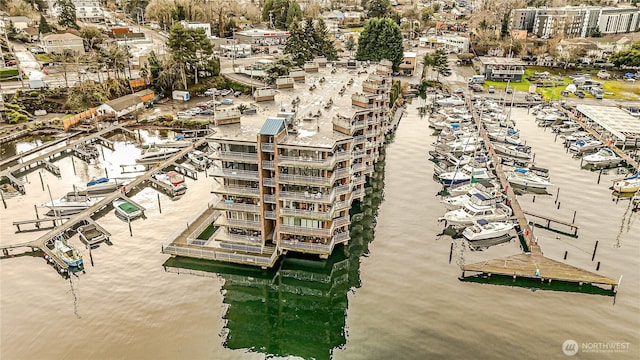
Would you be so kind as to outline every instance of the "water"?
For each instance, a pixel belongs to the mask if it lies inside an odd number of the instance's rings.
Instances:
[[[460,359],[565,358],[560,347],[567,338],[582,343],[629,342],[629,351],[618,353],[578,353],[577,359],[637,359],[640,355],[640,334],[638,214],[628,213],[628,201],[613,202],[608,187],[615,175],[603,175],[598,186],[596,174],[579,169],[579,160],[571,158],[548,130],[537,128],[524,109],[512,110],[526,144],[533,145],[539,165],[551,168],[551,180],[561,188],[558,210],[554,195],[524,195],[519,198],[524,209],[571,221],[575,209],[580,227],[578,239],[534,229],[545,255],[559,261],[568,250],[567,263],[595,272],[596,261],[601,261],[600,273],[616,279],[624,275],[617,298],[588,294],[542,290],[458,281],[459,265],[520,253],[516,240],[473,253],[459,240],[440,235],[443,225],[435,220],[445,212],[436,195],[441,188],[432,180],[433,168],[427,153],[433,140],[426,120],[418,117],[415,107],[410,107],[392,143],[386,149],[385,175],[371,182],[376,188],[364,202],[362,220],[355,223],[349,247],[341,248],[325,263],[302,258],[286,258],[271,271],[189,260],[168,261],[160,246],[210,198],[211,179],[191,180],[185,197],[173,202],[161,194],[162,214],[158,211],[156,192],[147,188],[132,198],[147,208],[147,219],[132,222],[133,237],[129,236],[128,225],[109,212],[98,222],[112,233],[112,247],[105,244],[92,251],[95,267],[87,263],[86,273],[64,280],[40,258],[26,256],[1,260],[1,359],[141,358],[256,359],[271,357],[357,359]],[[140,152],[132,145],[118,142],[115,153],[105,150],[106,163],[89,166],[75,159],[77,175],[73,175],[70,157],[60,161],[62,181],[43,171],[43,178],[57,196],[94,176],[118,174],[120,162],[128,163]],[[27,195],[7,200],[9,208],[1,210],[2,244],[34,239],[39,233],[13,234],[12,220],[34,218],[33,205],[49,200],[35,172],[28,176]],[[590,260],[595,240],[600,240],[594,263]],[[454,241],[454,259],[449,265],[449,248]],[[151,139],[169,135],[142,132]]]

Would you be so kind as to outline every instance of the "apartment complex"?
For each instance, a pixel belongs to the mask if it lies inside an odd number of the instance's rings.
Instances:
[[[289,251],[316,254],[327,258],[337,244],[346,244],[349,240],[350,211],[353,201],[364,199],[366,178],[373,173],[388,124],[391,81],[391,62],[372,66],[368,74],[349,75],[346,69],[338,70],[348,75],[339,77],[329,75],[328,68],[320,68],[319,73],[308,73],[304,84],[296,83],[297,88],[279,90],[276,99],[277,109],[273,116],[230,117],[225,114],[216,114],[214,133],[208,137],[214,163],[211,174],[215,180],[213,191],[218,197],[211,209],[220,211],[212,223],[216,229],[211,238],[197,244],[211,252],[233,250],[235,257],[213,256],[207,257],[270,267],[278,254]],[[179,251],[168,251],[165,247],[165,252],[185,255]]]
[[[612,34],[634,32],[640,30],[640,9],[633,7],[607,7],[585,6],[569,6],[560,8],[530,8],[513,10],[510,19],[510,30],[525,30],[542,38],[548,38],[556,36],[575,37],[588,37],[598,31],[602,34]]]
[[[100,22],[104,21],[104,13],[102,9],[98,0],[73,0],[76,10],[76,18],[79,20],[89,22]],[[60,8],[56,1],[49,0],[49,6],[48,11],[50,16],[57,18],[60,13]]]

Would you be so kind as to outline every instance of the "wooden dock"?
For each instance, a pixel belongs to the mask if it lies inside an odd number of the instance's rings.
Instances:
[[[560,110],[565,114],[573,121],[580,125],[583,129],[591,134],[595,138],[602,142],[604,147],[609,142],[602,135],[594,129],[589,126],[572,112],[566,109],[561,106],[556,105],[556,108]],[[619,156],[630,166],[631,166],[638,171],[640,170],[640,164],[625,152],[621,149],[615,146],[609,146],[609,148],[615,152]]]
[[[92,216],[112,205],[113,200],[120,198],[129,199],[125,196],[130,192],[135,192],[138,187],[146,186],[150,178],[159,171],[170,166],[175,162],[189,153],[194,148],[185,148],[164,161],[160,162],[154,167],[148,170],[124,187],[106,195],[103,199],[89,208],[75,215],[72,215],[67,221],[50,231],[36,239],[31,241],[17,244],[0,246],[0,248],[5,256],[9,256],[9,249],[20,248],[41,249],[56,266],[63,271],[67,271],[68,267],[46,245],[57,237],[62,236],[69,230],[73,230],[81,221],[84,224],[88,222],[93,224]],[[205,143],[208,139],[204,138],[195,142],[196,147]]]
[[[496,154],[478,115],[469,101],[467,105],[473,114],[474,119],[489,155],[496,166],[495,170],[508,201],[513,211],[514,216],[517,220],[520,235],[524,253],[507,257],[470,264],[463,264],[462,269],[462,279],[468,272],[484,274],[488,276],[495,275],[537,279],[550,282],[554,280],[582,284],[589,284],[610,285],[613,291],[618,284],[617,281],[558,261],[547,258],[543,255],[538,243],[533,238],[533,234],[526,218],[526,213],[522,209],[504,173],[500,160]]]
[[[44,154],[17,164],[10,167],[4,170],[0,171],[0,179],[7,179],[19,191],[23,194],[25,193],[25,188],[21,181],[17,179],[18,174],[24,173],[31,170],[42,166],[56,176],[60,176],[60,169],[55,165],[52,162],[78,150],[78,146],[82,145],[91,144],[98,141],[104,146],[109,147],[113,150],[113,142],[102,136],[115,131],[134,133],[121,126],[112,126],[95,133],[74,141],[68,141],[67,145],[52,150]]]
[[[21,160],[23,157],[31,155],[40,151],[42,151],[50,147],[66,141],[81,134],[82,133],[76,132],[77,133],[72,133],[63,137],[52,140],[41,145],[20,153],[0,161],[0,167],[2,167],[13,162]]]
[[[571,232],[567,233],[568,232],[563,232],[564,233],[571,234],[575,237],[577,237],[577,232],[580,226],[573,222],[569,222],[544,215],[534,213],[526,211],[523,212],[530,217],[536,218],[532,222],[541,227],[543,227],[549,230],[560,232],[559,230],[551,228],[551,224],[558,224],[563,226],[568,227]],[[541,220],[545,224],[541,224],[535,221],[537,219]]]

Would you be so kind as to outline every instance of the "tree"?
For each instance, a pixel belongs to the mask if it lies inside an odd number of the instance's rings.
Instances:
[[[301,65],[313,58],[310,47],[310,39],[306,35],[304,29],[306,26],[306,19],[301,28],[296,21],[292,23],[289,29],[289,36],[287,39],[285,46],[284,53],[289,54],[293,62],[298,65]]]
[[[46,34],[51,32],[51,28],[43,14],[42,16],[41,14],[38,27],[39,34]]]
[[[60,8],[60,12],[58,18],[58,24],[65,27],[74,29],[78,30],[79,28],[76,22],[76,9],[75,5],[72,0],[57,0],[56,5]]]
[[[302,17],[302,12],[300,7],[296,0],[291,0],[288,7],[287,12],[285,23],[286,26],[289,27],[291,23],[295,21],[299,21]]]
[[[381,18],[386,16],[390,13],[391,7],[390,0],[366,0],[366,6],[363,5],[367,11],[368,18]]]
[[[355,48],[356,48],[356,43],[354,38],[353,35],[349,35],[345,43],[345,49],[350,52],[350,55]]]
[[[374,18],[367,21],[359,39],[356,55],[356,60],[364,60],[379,61],[385,59],[393,61],[393,70],[397,71],[403,59],[403,52],[404,52],[402,35],[399,26],[392,20],[387,18],[381,19]]]
[[[330,39],[326,25],[323,19],[319,17],[315,23],[313,37],[315,41],[319,46],[316,52],[316,56],[321,56],[327,58],[327,60],[332,61],[337,60],[337,51],[334,42]]]
[[[271,85],[275,84],[277,77],[288,75],[290,70],[294,65],[294,64],[289,57],[280,57],[274,62],[266,66],[265,71],[267,75],[265,78],[265,82]]]
[[[145,10],[145,18],[157,21],[161,29],[167,30],[167,27],[171,25],[171,21],[174,13],[175,7],[174,3],[167,0],[151,0]]]
[[[443,48],[439,48],[433,55],[433,66],[437,73],[437,77],[436,81],[439,81],[439,76],[441,75],[446,77],[451,75],[451,70],[449,66],[448,57]]]
[[[299,26],[297,22],[292,23],[289,29],[289,37],[285,45],[284,53],[290,54],[293,62],[298,65],[304,64],[304,62],[312,60],[316,57],[325,57],[329,60],[337,60],[337,51],[333,42],[328,36],[326,26],[322,19],[318,19],[314,25],[312,21],[308,19],[303,21]]]
[[[11,0],[1,7],[9,16],[22,16],[33,17],[34,13],[32,4],[28,3],[23,0]]]
[[[421,62],[423,66],[423,70],[421,75],[421,79],[425,79],[427,75],[430,68],[435,65],[435,54],[431,54],[427,53],[428,54],[425,54]]]
[[[15,40],[18,34],[18,31],[13,22],[14,21],[9,20],[8,26],[6,30],[7,35],[8,39],[13,40]]]
[[[640,41],[633,43],[630,49],[618,52],[613,54],[609,57],[609,61],[618,66],[640,67]]]
[[[187,87],[187,70],[193,71],[194,77],[194,81],[197,85],[200,70],[216,71],[215,67],[218,60],[211,62],[213,53],[213,48],[212,44],[206,36],[203,29],[186,29],[177,21],[170,29],[167,45],[171,51],[173,59],[179,64],[181,71],[182,83],[186,91]]]
[[[231,1],[223,0],[213,0],[215,1],[208,2],[205,11],[209,19],[213,19],[217,23],[218,29],[218,37],[225,37],[225,27],[229,26],[230,21],[231,23],[230,15],[236,11],[236,3]]]
[[[107,36],[99,29],[96,27],[84,27],[80,29],[80,36],[84,39],[91,49],[95,46],[102,44],[102,43]]]
[[[293,22],[293,18],[300,18],[302,13],[296,0],[266,0],[263,7],[262,14],[262,19],[270,24],[270,26],[281,29],[287,29]],[[291,6],[294,8],[290,10]]]

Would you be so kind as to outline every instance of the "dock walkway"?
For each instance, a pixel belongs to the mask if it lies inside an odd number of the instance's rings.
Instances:
[[[206,138],[194,142],[195,146],[183,149],[171,157],[159,163],[131,182],[125,188],[121,188],[107,195],[100,201],[91,207],[71,217],[70,219],[59,226],[36,239],[31,241],[17,244],[0,246],[0,248],[7,257],[9,249],[23,247],[27,247],[33,249],[38,248],[45,252],[51,260],[55,262],[60,269],[69,269],[46,244],[57,237],[61,235],[81,222],[92,222],[90,217],[111,205],[113,200],[124,197],[138,187],[145,185],[154,174],[163,169],[171,165],[176,161],[184,156],[195,148],[207,142]]]
[[[584,283],[593,284],[610,285],[614,291],[619,282],[612,279],[554,260],[545,257],[536,241],[534,241],[532,232],[526,218],[525,213],[522,209],[514,192],[507,179],[502,167],[500,160],[495,152],[489,139],[488,134],[472,104],[469,100],[467,105],[471,111],[481,136],[492,160],[496,166],[495,170],[500,182],[512,209],[514,216],[517,220],[521,235],[524,239],[523,249],[526,253],[470,264],[462,265],[462,279],[466,272],[479,273],[489,275],[493,274],[506,276],[537,279],[550,281],[554,280],[582,284]]]

